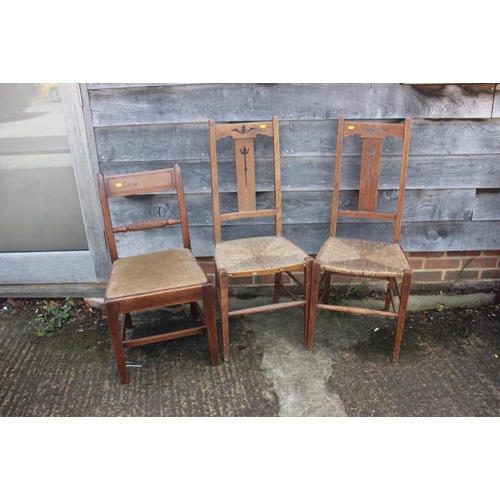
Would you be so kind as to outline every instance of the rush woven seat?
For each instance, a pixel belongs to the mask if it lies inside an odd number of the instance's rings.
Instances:
[[[279,271],[288,266],[293,265],[308,258],[307,254],[288,240],[280,236],[267,236],[225,241],[220,243],[216,246],[215,257],[216,267],[223,268],[233,277],[237,277],[252,272],[268,274],[273,270]]]
[[[384,316],[396,318],[396,333],[392,361],[397,362],[400,349],[413,273],[403,250],[399,243],[401,231],[410,135],[410,120],[406,119],[403,123],[382,123],[346,121],[340,116],[338,123],[333,195],[330,224],[330,235],[319,250],[313,265],[307,348],[312,349],[317,308],[350,313]],[[341,275],[369,279],[384,280],[387,284],[383,310],[346,306],[329,303],[332,276]],[[383,151],[391,151],[391,155],[400,158],[399,181],[394,213],[380,212],[377,207],[379,196],[379,181]],[[361,220],[365,223],[371,220],[376,224],[393,224],[392,242],[363,239],[340,238],[336,236],[337,224],[340,218]],[[349,206],[350,201],[341,200],[341,178],[344,141],[350,141],[349,156],[353,157],[357,145],[360,157],[358,203],[357,207]],[[386,145],[386,140],[391,141],[390,145]],[[399,297],[399,304],[394,300]],[[320,286],[323,286],[320,297]],[[343,209],[339,209],[341,201]]]
[[[270,122],[223,123],[209,122],[210,156],[216,278],[221,318],[224,360],[229,361],[229,317],[296,306],[302,307],[304,314],[303,335],[305,344],[307,340],[308,317],[309,309],[306,305],[309,297],[312,259],[296,245],[282,236],[281,180],[280,175],[278,118],[274,116]],[[265,305],[229,311],[229,279],[257,276],[274,275],[274,286],[273,303]],[[258,207],[256,172],[256,159],[267,156],[259,168],[271,168],[273,181],[273,206]],[[219,193],[219,176],[226,180],[230,178],[229,172],[235,172],[233,205],[225,192]],[[257,232],[264,224],[255,224],[254,219],[267,217],[274,226],[272,236],[259,236]],[[298,297],[285,287],[282,281],[283,272],[289,275],[299,286],[303,293]],[[241,231],[243,224],[248,237],[225,237],[222,242],[222,233],[237,229]],[[286,294],[293,300],[279,303],[281,292]],[[218,145],[222,148],[222,159],[218,162]],[[303,272],[303,281],[295,275]],[[269,157],[272,157],[272,166],[269,167]],[[257,156],[256,150],[264,153]],[[257,148],[256,141],[262,141]],[[240,225],[231,224],[237,220]]]
[[[328,238],[317,255],[316,261],[321,264],[321,270],[334,273],[364,277],[395,277],[402,278],[405,271],[409,271],[410,267],[404,253],[399,245],[376,241],[370,241],[358,239],[338,238]]]
[[[130,174],[105,176],[99,172],[98,177],[99,191],[107,242],[112,263],[112,267],[108,278],[104,301],[104,305],[110,337],[121,384],[128,383],[128,377],[124,349],[207,332],[211,362],[216,366],[219,361],[214,294],[214,288],[197,262],[191,251],[190,237],[180,168],[177,164],[173,168]],[[176,191],[179,219],[154,219],[142,222],[135,222],[126,226],[113,226],[108,198],[131,196],[154,193],[158,194],[167,191]],[[126,330],[133,327],[131,313],[186,303],[190,304],[191,314],[201,321],[201,325],[191,328],[134,339],[126,339]],[[167,228],[178,223],[181,227],[182,246],[152,253],[119,258],[117,245],[114,234],[151,229]],[[202,302],[203,308],[199,306],[198,301]],[[120,315],[123,321],[120,326]]]

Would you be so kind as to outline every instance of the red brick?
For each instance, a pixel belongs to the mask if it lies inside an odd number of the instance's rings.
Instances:
[[[483,255],[486,256],[500,256],[500,250],[491,250],[487,251],[483,251]]]
[[[450,257],[462,257],[460,256],[469,257],[477,256],[481,255],[481,251],[448,251],[447,254]]]
[[[483,270],[480,277],[481,279],[494,280],[500,280],[500,269],[496,269],[494,270]]]
[[[409,252],[408,255],[410,257],[418,257],[437,258],[445,256],[445,252]]]
[[[429,272],[423,271],[415,271],[413,277],[413,281],[416,282],[438,282],[442,281],[442,272],[440,271],[433,271]]]
[[[496,268],[498,263],[498,259],[493,257],[479,257],[481,258],[476,258],[467,265],[467,268],[475,269],[480,268]],[[467,260],[464,259],[463,265],[467,264]]]
[[[414,259],[410,257],[409,260],[410,267],[413,269],[422,269],[423,267],[423,259]]]
[[[460,267],[460,259],[427,259],[424,264],[424,269],[454,269]]]
[[[461,272],[459,271],[446,271],[444,279],[451,281],[460,280],[458,281],[465,280],[474,280],[479,279],[479,270],[465,270]]]

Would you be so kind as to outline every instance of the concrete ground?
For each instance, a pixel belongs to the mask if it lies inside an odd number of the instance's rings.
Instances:
[[[193,337],[127,350],[130,384],[123,386],[119,383],[111,351],[103,313],[95,312],[84,320],[77,320],[50,338],[38,338],[35,333],[34,314],[31,310],[14,313],[7,308],[0,315],[0,415],[5,416],[224,416],[281,417],[410,416],[500,416],[500,307],[492,304],[493,294],[479,293],[467,295],[445,296],[412,296],[399,362],[390,363],[394,322],[383,318],[339,314],[323,311],[318,314],[313,351],[306,351],[303,345],[301,311],[297,308],[233,318],[230,322],[231,360],[216,367],[210,366],[206,336]],[[190,321],[183,309],[140,314],[136,318],[136,336],[152,327],[161,330],[164,322],[184,323]],[[234,301],[232,307],[238,307],[241,301]]]

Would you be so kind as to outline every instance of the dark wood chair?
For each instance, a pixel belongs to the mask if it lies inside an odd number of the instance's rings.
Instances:
[[[238,123],[215,123],[213,119],[209,121],[209,133],[214,241],[214,253],[216,268],[216,279],[221,317],[224,360],[229,361],[229,317],[296,306],[302,307],[304,311],[304,345],[307,339],[308,311],[306,305],[309,295],[312,258],[282,235],[282,219],[279,136],[278,118],[274,116],[271,121]],[[230,279],[267,275],[274,275],[273,303],[248,308],[229,311],[228,288]],[[273,186],[272,196],[267,196],[267,205],[257,207],[256,178],[256,158],[267,156],[259,168],[271,173],[267,183]],[[226,193],[220,193],[219,176],[227,180],[229,171],[235,166],[235,180],[237,195],[232,205],[227,199]],[[256,236],[259,225],[251,224],[249,220],[242,224],[242,219],[253,219],[262,217],[273,218],[267,236]],[[303,293],[302,298],[288,290],[282,282],[283,273],[290,275]],[[235,228],[231,221],[238,221],[238,230],[246,237],[233,239],[221,237],[223,232]],[[223,168],[218,161],[218,147],[222,148],[224,157]],[[291,301],[279,302],[282,290],[291,297]],[[256,154],[256,142],[260,142],[257,148],[262,148],[264,154]],[[297,272],[304,272],[303,280],[296,276]],[[271,193],[258,193],[263,195]]]
[[[191,251],[190,236],[180,167],[176,164],[173,168],[130,174],[105,176],[99,172],[98,183],[107,243],[112,263],[104,299],[104,305],[112,346],[121,384],[128,383],[128,379],[124,349],[207,332],[211,361],[213,365],[218,365],[219,361],[214,294],[214,287],[198,264]],[[150,193],[159,193],[165,191],[176,191],[179,215],[179,219],[155,219],[123,226],[113,227],[108,199]],[[186,303],[190,303],[191,314],[199,316],[203,324],[189,329],[134,339],[125,339],[126,328],[133,328],[131,313]],[[173,248],[156,252],[119,258],[114,234],[160,228],[178,224],[181,226],[183,248]],[[119,321],[120,315],[123,315],[122,326]],[[203,309],[199,306],[198,301],[202,301]]]
[[[399,243],[401,231],[410,135],[410,119],[406,119],[403,123],[381,123],[346,121],[340,116],[338,123],[338,129],[330,228],[330,235],[317,254],[313,266],[307,348],[312,349],[317,308],[352,313],[391,317],[397,318],[395,341],[392,358],[392,362],[397,362],[401,343],[413,272],[409,264],[405,253]],[[386,280],[387,284],[383,310],[328,304],[332,274],[352,276],[366,279]],[[402,147],[395,158],[400,157],[399,184],[395,213],[382,212],[377,210],[379,195],[379,181],[382,153],[384,141],[388,136]],[[361,147],[361,162],[359,191],[357,207],[348,207],[339,210],[342,163],[344,139],[356,135],[350,141],[349,155],[353,155],[356,144]],[[376,238],[368,239],[356,239],[335,237],[338,218],[356,218],[366,221],[371,219],[375,225],[385,221],[393,222],[392,242],[376,241]],[[395,296],[399,297],[399,304],[395,304]],[[324,286],[321,296],[320,287]]]

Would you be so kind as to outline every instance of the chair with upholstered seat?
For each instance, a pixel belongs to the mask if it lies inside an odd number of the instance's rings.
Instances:
[[[208,280],[192,253],[180,166],[176,164],[173,168],[130,174],[104,176],[101,172],[97,176],[106,237],[112,263],[112,267],[108,278],[104,301],[104,307],[107,319],[109,332],[121,383],[128,383],[128,377],[124,349],[207,332],[211,362],[216,366],[219,361],[214,294],[214,285]],[[113,227],[108,198],[123,197],[165,192],[176,191],[179,219],[156,219]],[[186,303],[190,304],[191,314],[202,320],[201,325],[182,330],[133,339],[125,339],[126,328],[133,328],[131,313]],[[128,256],[119,258],[114,234],[161,228],[180,224],[183,246],[144,254]],[[122,326],[118,318],[123,315]],[[198,301],[202,301],[203,309],[199,306]]]
[[[340,116],[338,123],[337,145],[334,175],[334,184],[329,237],[320,248],[313,265],[307,348],[312,349],[317,308],[349,313],[364,314],[396,318],[396,332],[392,359],[395,363],[398,359],[413,273],[403,249],[399,243],[401,231],[410,135],[410,119],[406,119],[403,123],[379,123],[346,121]],[[329,303],[332,274],[355,277],[365,280],[385,280],[387,284],[383,310],[342,305]],[[394,211],[379,211],[379,182],[382,154],[382,150],[390,150],[393,159],[400,159],[398,189]],[[359,180],[358,203],[357,207],[350,206],[350,200],[341,200],[341,178],[344,142],[350,140],[348,155],[353,156],[356,145],[360,147],[361,161]],[[378,241],[376,237],[361,239],[336,237],[337,223],[339,218],[356,219],[364,221],[372,220],[377,225],[373,234],[383,233],[381,224],[393,223],[392,241]],[[399,305],[395,301],[395,296],[399,297]],[[323,289],[320,298],[320,288],[323,284]],[[385,144],[388,139],[391,145]]]
[[[224,360],[229,361],[229,317],[298,306],[304,310],[304,345],[307,339],[308,311],[306,305],[308,298],[312,258],[282,235],[281,181],[278,119],[275,115],[270,122],[217,123],[213,120],[209,121],[210,156],[216,278],[221,316]],[[273,303],[253,307],[229,311],[228,288],[230,279],[274,275]],[[230,173],[235,171],[236,196],[230,201],[227,192],[230,188],[220,190],[219,181],[223,177],[225,186],[229,186]],[[256,172],[267,171],[265,187],[272,187],[272,192],[257,192]],[[297,296],[284,286],[282,279],[284,273],[290,276],[299,287],[302,297]],[[282,290],[290,297],[291,301],[279,302]],[[256,224],[254,219],[264,221],[263,217],[271,218],[271,224]],[[257,236],[258,229],[267,230],[267,235]],[[222,159],[218,161],[218,145],[222,150]],[[232,231],[234,236],[222,238],[223,234]],[[303,280],[295,275],[300,272],[305,274]],[[256,159],[261,159],[257,170]]]

